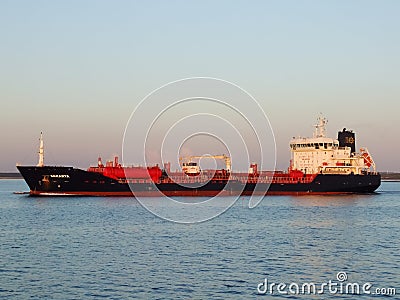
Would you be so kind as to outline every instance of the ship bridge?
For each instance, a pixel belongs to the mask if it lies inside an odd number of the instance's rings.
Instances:
[[[339,133],[339,139],[335,139],[326,137],[326,128],[327,120],[320,116],[316,125],[314,134],[312,138],[293,138],[290,144],[291,153],[292,157],[291,161],[290,170],[295,170],[303,172],[305,174],[315,174],[319,173],[330,174],[361,174],[368,171],[371,166],[375,171],[375,165],[372,160],[371,156],[365,148],[361,149],[360,153],[355,153],[355,136],[353,132],[344,130]],[[345,142],[342,141],[341,136],[346,136]]]

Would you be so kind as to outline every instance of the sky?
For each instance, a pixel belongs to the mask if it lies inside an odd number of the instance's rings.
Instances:
[[[156,89],[170,82],[190,77],[210,77],[229,81],[244,89],[256,99],[268,117],[275,136],[277,153],[277,169],[287,169],[290,157],[288,143],[293,136],[311,136],[318,114],[323,113],[328,119],[328,134],[333,137],[344,127],[356,131],[357,147],[366,146],[372,154],[379,171],[400,171],[399,147],[400,107],[400,1],[88,1],[14,1],[0,0],[0,137],[1,143],[0,172],[16,172],[15,164],[37,164],[38,136],[43,130],[45,141],[45,163],[85,168],[96,163],[99,154],[106,160],[116,154],[121,155],[124,130],[133,111],[143,98]],[[154,102],[154,108],[159,109],[164,103]]]

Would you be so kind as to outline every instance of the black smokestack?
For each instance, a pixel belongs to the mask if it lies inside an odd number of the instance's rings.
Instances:
[[[349,131],[344,128],[343,131],[339,131],[338,134],[339,147],[350,147],[351,149],[351,153],[352,153],[356,152],[355,137],[355,133],[351,130]]]

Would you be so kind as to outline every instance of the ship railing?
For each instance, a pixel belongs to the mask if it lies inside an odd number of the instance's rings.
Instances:
[[[222,181],[235,180],[235,176],[214,176],[200,175],[196,176],[178,175],[171,175],[173,176],[169,176],[166,178],[161,180],[161,182],[166,183],[176,182],[181,183],[202,183],[210,181],[215,181],[213,180]]]
[[[189,176],[184,175],[180,176],[171,176],[167,178],[162,180],[163,183],[175,183],[173,182],[182,183],[196,183],[207,182],[211,180],[213,178],[206,176],[195,176],[191,177]]]
[[[142,179],[138,178],[132,179],[133,178],[130,178],[126,179],[120,179],[119,182],[122,183],[129,183],[127,184],[136,183],[154,183],[154,181],[150,179]]]
[[[243,183],[247,183],[254,184],[261,183],[272,184],[270,183],[277,184],[289,184],[306,183],[310,183],[314,180],[314,176],[300,177],[292,177],[288,176],[278,177],[271,177],[267,176],[265,177],[261,177],[251,178],[243,177],[239,180]]]
[[[314,176],[299,177],[281,176],[263,176],[255,177],[241,176],[237,176],[233,175],[228,177],[220,176],[211,177],[209,176],[198,176],[192,177],[184,175],[182,176],[174,176],[163,178],[155,183],[206,183],[210,181],[237,181],[246,184],[246,183],[255,184],[260,183],[269,184],[273,183],[276,184],[289,184],[306,183],[310,183],[314,180]],[[127,178],[129,179],[120,180],[120,182],[131,183],[154,183],[154,181],[150,179],[144,179],[136,178],[138,179]],[[377,174],[377,172],[366,172],[363,174]]]

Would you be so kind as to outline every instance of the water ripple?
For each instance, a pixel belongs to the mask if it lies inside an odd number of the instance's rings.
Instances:
[[[272,282],[281,283],[325,282],[335,280],[337,272],[345,271],[352,282],[371,282],[378,287],[397,287],[400,276],[400,262],[398,233],[400,228],[399,207],[400,183],[384,183],[380,189],[380,193],[372,195],[293,197],[266,197],[258,208],[250,210],[240,202],[215,220],[195,225],[182,225],[166,222],[151,215],[134,200],[127,198],[33,198],[4,192],[19,184],[15,190],[24,190],[23,181],[0,181],[0,299],[95,299],[245,299],[257,297],[257,285],[266,278]],[[300,295],[272,295],[278,299],[306,299]],[[333,299],[348,299],[352,296],[337,296]],[[324,299],[328,299],[330,295],[324,295]],[[305,298],[320,299],[312,296]]]

